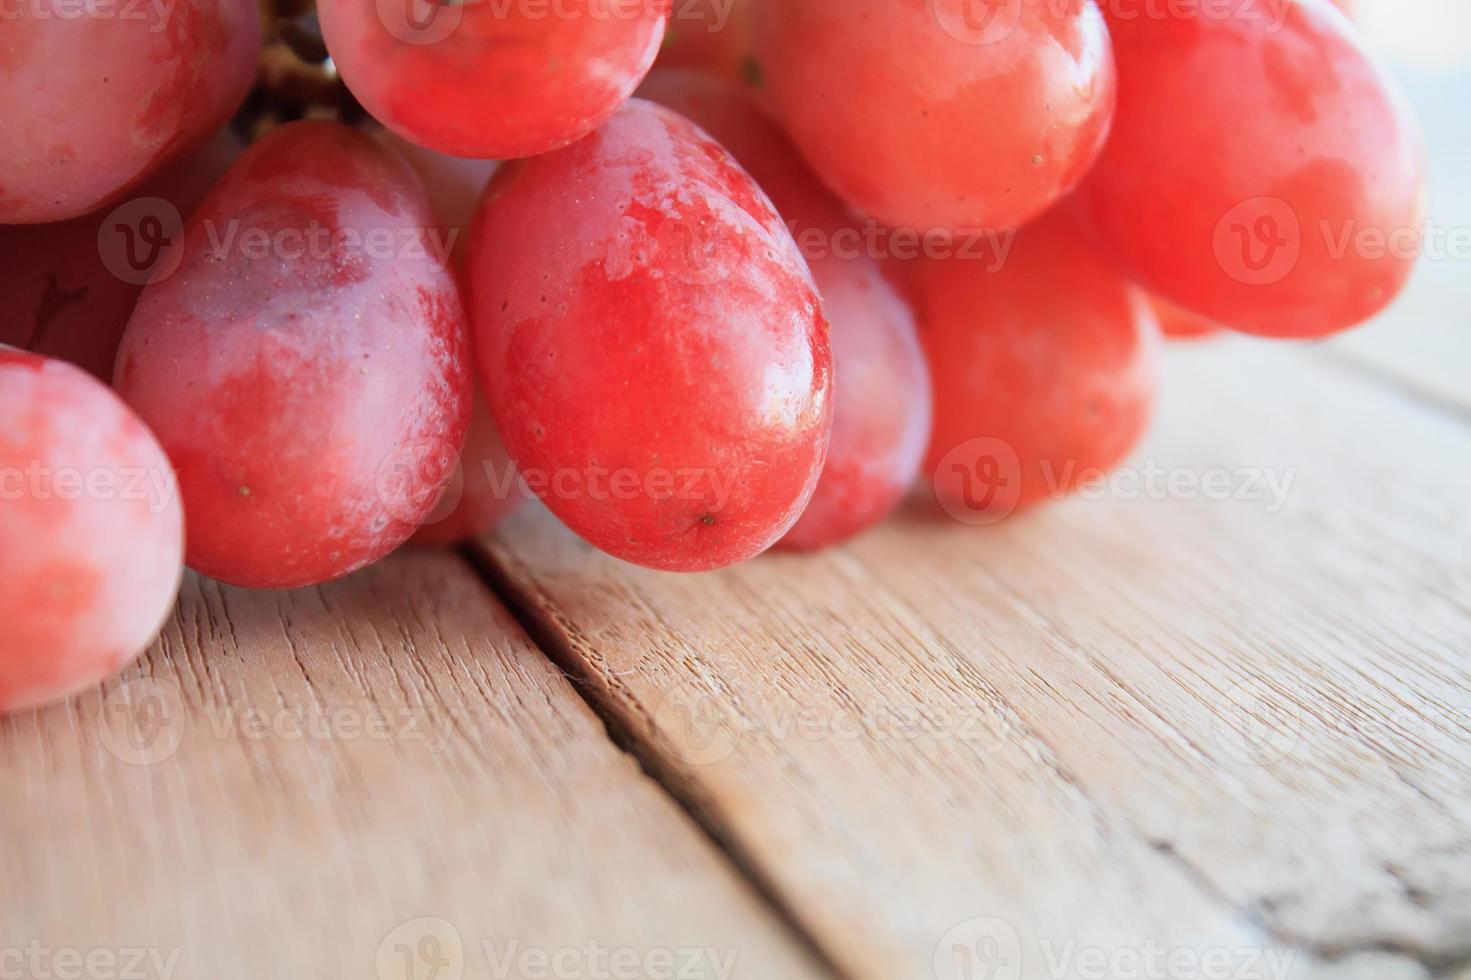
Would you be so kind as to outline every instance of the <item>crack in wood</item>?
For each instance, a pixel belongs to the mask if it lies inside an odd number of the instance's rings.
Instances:
[[[611,742],[634,760],[647,777],[670,798],[731,865],[794,939],[835,980],[855,980],[808,928],[772,879],[715,809],[702,799],[699,786],[671,768],[622,715],[628,706],[607,693],[608,678],[592,673],[574,650],[570,636],[575,630],[570,624],[559,622],[543,605],[517,586],[499,560],[479,543],[469,543],[456,549],[465,562],[515,619],[539,650],[567,677],[575,691],[604,726]]]

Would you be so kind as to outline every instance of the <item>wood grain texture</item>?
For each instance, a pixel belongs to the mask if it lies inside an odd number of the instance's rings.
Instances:
[[[610,742],[598,720],[460,560],[453,555],[406,554],[338,585],[289,593],[250,593],[190,577],[175,620],[142,664],[103,690],[53,709],[0,718],[0,970],[7,976],[66,976],[72,950],[163,956],[136,965],[147,978],[423,980],[534,976],[543,955],[580,969],[601,954],[604,971],[634,956],[642,975],[763,978],[820,975],[710,841]]]
[[[774,556],[717,575],[683,578],[629,568],[595,553],[538,512],[525,514],[483,545],[506,590],[667,782],[854,978],[962,977],[956,946],[972,949],[971,976],[1003,980],[1086,975],[1075,956],[1175,951],[1185,963],[1223,955],[1241,977],[1273,975],[1256,955],[1271,952],[1291,977],[1453,977],[1471,954],[1471,428],[1399,392],[1362,380],[1298,347],[1235,341],[1172,354],[1159,430],[1125,473],[1138,479],[992,528],[967,528],[918,508],[846,549],[813,558]]]

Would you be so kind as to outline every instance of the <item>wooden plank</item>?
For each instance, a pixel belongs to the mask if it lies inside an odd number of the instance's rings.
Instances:
[[[521,605],[652,767],[803,921],[832,958],[854,977],[960,977],[963,964],[992,980],[1088,975],[1084,958],[1109,954],[1115,977],[1155,949],[1180,956],[1179,966],[1235,965],[1231,977],[1269,976],[1266,953],[1291,977],[1447,977],[1471,949],[1471,520],[1471,430],[1405,395],[1318,361],[1303,348],[1237,341],[1172,353],[1158,431],[1128,471],[1138,479],[989,529],[963,527],[918,507],[849,548],[809,559],[775,555],[720,574],[684,578],[634,569],[600,556],[533,510],[483,545],[506,595]],[[1267,476],[1286,484],[1285,500],[1273,501]]]
[[[635,967],[638,976],[774,977],[822,975],[708,839],[611,743],[593,714],[456,555],[405,554],[339,585],[290,593],[250,593],[190,577],[176,618],[142,665],[100,691],[59,707],[0,720],[0,970],[6,976],[65,977],[77,953],[104,956],[94,975],[181,978],[330,978],[414,980],[568,975]]]

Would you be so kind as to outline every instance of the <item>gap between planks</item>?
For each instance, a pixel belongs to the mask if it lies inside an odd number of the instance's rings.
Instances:
[[[837,980],[855,980],[816,938],[756,859],[741,843],[738,835],[721,821],[715,811],[699,802],[697,785],[680,777],[648,742],[619,718],[585,670],[585,665],[548,620],[514,583],[495,557],[477,543],[459,545],[456,551],[548,660],[561,671],[573,689],[603,725],[611,743],[632,758],[642,770],[686,815],[691,823],[725,857],[734,873],[744,879],[778,922],[786,928],[795,942],[818,964]]]

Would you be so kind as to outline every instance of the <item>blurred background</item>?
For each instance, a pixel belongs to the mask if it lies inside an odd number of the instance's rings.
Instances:
[[[1425,131],[1431,159],[1430,237],[1411,286],[1384,318],[1331,342],[1370,357],[1385,371],[1413,379],[1451,400],[1465,397],[1467,368],[1471,365],[1471,342],[1466,329],[1471,299],[1471,159],[1471,4],[1464,0],[1357,0],[1357,17],[1370,44],[1383,56],[1415,105]]]

